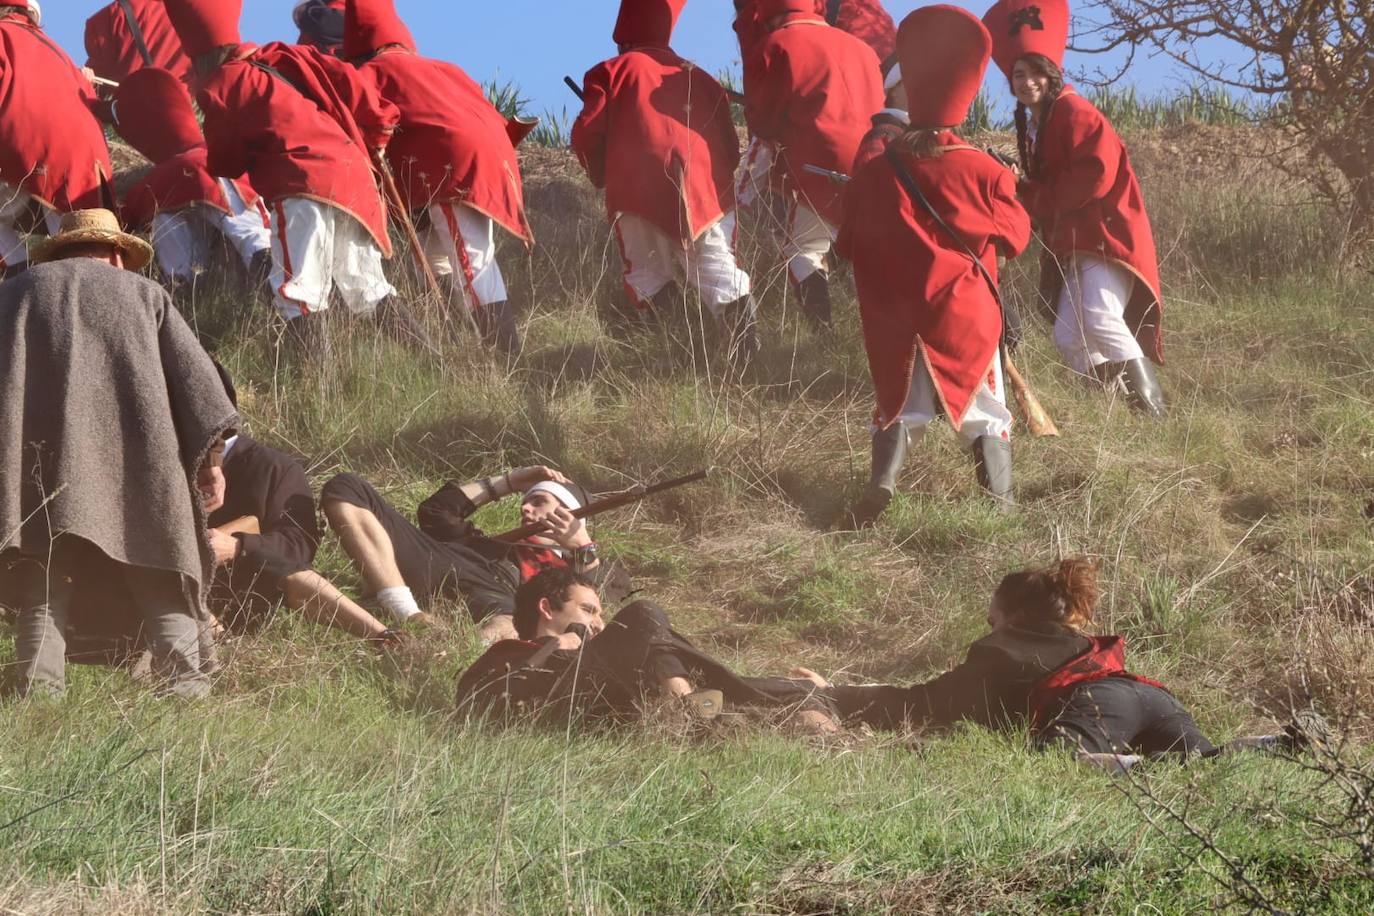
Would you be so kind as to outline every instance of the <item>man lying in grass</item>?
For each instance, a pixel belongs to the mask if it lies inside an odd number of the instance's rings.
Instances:
[[[461,676],[457,689],[458,708],[503,719],[533,714],[562,723],[575,716],[584,720],[621,721],[636,719],[648,703],[677,704],[696,715],[711,719],[724,709],[791,724],[816,734],[838,731],[831,706],[813,684],[806,679],[742,677],[695,647],[673,629],[666,613],[649,601],[634,601],[606,623],[594,581],[568,568],[549,568],[535,575],[516,590],[514,624],[520,638],[498,641]]]
[[[1084,558],[1071,558],[1048,568],[1019,571],[1005,576],[993,595],[987,619],[992,632],[971,645],[964,662],[929,682],[908,686],[833,686],[807,669],[796,669],[829,692],[843,717],[878,728],[947,726],[966,720],[999,730],[1027,725],[1037,746],[1066,748],[1078,752],[1091,762],[1113,768],[1127,768],[1146,756],[1213,757],[1222,751],[1207,738],[1181,703],[1160,683],[1125,671],[1123,638],[1116,636],[1089,636],[1084,631],[1092,622],[1099,596],[1097,565]],[[1270,747],[1286,739],[1266,736],[1237,739],[1231,747]]]
[[[559,472],[543,466],[529,466],[459,486],[449,482],[417,508],[418,528],[387,502],[368,482],[353,474],[339,474],[324,485],[320,501],[330,525],[383,610],[399,622],[429,623],[417,600],[428,602],[441,595],[461,595],[487,643],[515,637],[515,589],[543,569],[567,566],[595,581],[607,603],[619,604],[631,594],[629,578],[620,568],[602,562],[585,523],[572,513],[589,502],[584,490]],[[545,524],[545,533],[512,543],[488,537],[468,520],[480,507],[520,491],[522,525]]]

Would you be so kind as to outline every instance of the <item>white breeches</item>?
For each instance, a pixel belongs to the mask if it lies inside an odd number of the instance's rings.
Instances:
[[[175,211],[156,214],[153,221],[151,237],[160,268],[167,276],[184,281],[191,280],[207,269],[216,233],[232,246],[246,268],[250,266],[255,254],[271,247],[269,220],[265,206],[260,201],[254,206],[248,207],[230,181],[219,179],[233,214],[229,214],[211,206],[193,205]]]
[[[1123,266],[1091,255],[1075,254],[1065,270],[1065,280],[1057,306],[1057,317],[1053,331],[1055,343],[1070,368],[1081,374],[1090,374],[1095,366],[1106,363],[1122,362],[1142,358],[1143,352],[1125,320],[1126,309],[1138,280],[1132,272]]]
[[[753,138],[741,162],[736,179],[736,201],[738,207],[750,207],[762,196],[766,194],[769,188],[769,177],[776,158],[776,146],[770,141]]]
[[[973,445],[978,438],[985,436],[1009,439],[1013,418],[1007,406],[1000,359],[996,359],[982,384],[976,389],[958,432],[960,439],[967,445]],[[934,385],[924,361],[918,354],[915,364],[908,398],[898,419],[908,426],[913,436],[919,435],[941,412]]]
[[[698,290],[703,301],[717,318],[722,306],[748,296],[751,290],[750,276],[738,265],[734,251],[734,213],[729,213],[686,248],[647,221],[633,214],[621,213],[615,218],[614,229],[624,264],[624,283],[633,297],[641,306],[675,279],[679,272]]]
[[[274,305],[285,320],[328,309],[331,290],[337,290],[346,307],[355,314],[371,314],[381,300],[396,292],[384,275],[382,251],[363,225],[344,211],[315,200],[302,198],[285,198],[271,204],[271,244],[273,256],[272,286],[275,292]]]
[[[428,209],[429,223],[423,242],[426,257],[436,277],[456,276],[466,303],[473,308],[505,300],[509,297],[496,257],[496,224],[494,220],[473,208],[454,202],[432,204]]]
[[[837,229],[817,213],[798,201],[793,206],[789,219],[788,234],[782,248],[782,255],[786,259],[792,278],[799,283],[814,273],[825,268],[826,258],[837,235]]]
[[[0,181],[0,269],[22,265],[28,261],[26,242],[17,225],[18,221],[26,214],[33,199],[28,193]],[[49,235],[55,235],[60,227],[60,214],[40,204]]]

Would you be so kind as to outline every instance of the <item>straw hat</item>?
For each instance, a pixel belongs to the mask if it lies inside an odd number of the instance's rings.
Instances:
[[[34,246],[30,254],[31,263],[37,264],[62,258],[64,249],[71,246],[91,243],[112,245],[122,253],[125,268],[134,271],[141,270],[152,259],[153,249],[146,241],[122,231],[115,215],[107,209],[84,209],[62,214],[59,233]]]

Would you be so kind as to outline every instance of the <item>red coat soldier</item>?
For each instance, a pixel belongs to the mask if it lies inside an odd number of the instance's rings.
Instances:
[[[908,446],[936,416],[945,416],[961,439],[972,448],[979,482],[1002,505],[1011,505],[1010,413],[1006,404],[1000,356],[1003,325],[997,297],[987,278],[996,278],[997,254],[1018,255],[1030,240],[1030,219],[1017,200],[1015,176],[986,153],[966,144],[949,129],[962,123],[979,89],[990,56],[991,38],[977,18],[955,6],[928,6],[911,13],[898,28],[898,52],[909,105],[910,128],[857,171],[848,189],[836,251],[853,264],[868,357],[877,400],[871,481],[851,517],[856,526],[871,524],[890,503]],[[905,178],[921,193],[909,192]]]
[[[383,271],[383,258],[391,255],[384,204],[378,192],[369,155],[384,149],[400,116],[353,67],[310,48],[274,43],[261,47],[240,41],[238,26],[241,0],[167,0],[168,12],[196,69],[210,174],[224,177],[246,175],[268,204],[271,221],[273,303],[288,324],[289,339],[308,356],[323,357],[319,324],[308,317],[329,308],[330,294],[336,290],[352,313],[376,316],[384,330],[403,343],[431,351],[427,336],[402,307]]]
[[[994,56],[1017,98],[1016,124],[1024,178],[1019,192],[1035,220],[1048,254],[1041,269],[1056,306],[1055,341],[1068,365],[1078,373],[1095,376],[1109,387],[1123,386],[1134,408],[1150,416],[1162,416],[1167,408],[1152,363],[1162,363],[1162,302],[1155,245],[1141,190],[1120,137],[1098,109],[1064,83],[1062,67],[1070,16],[1066,0],[1000,0],[983,19],[994,39]]]
[[[605,189],[606,205],[623,258],[625,288],[639,310],[650,313],[672,307],[680,295],[673,287],[679,271],[697,287],[704,303],[731,335],[731,353],[747,359],[757,347],[750,279],[735,260],[733,174],[739,159],[739,145],[725,91],[706,71],[672,52],[668,41],[685,0],[623,0],[613,36],[621,54],[592,68],[584,77],[584,107],[572,129],[572,146],[594,186]]]
[[[798,285],[803,311],[815,327],[829,327],[831,315],[826,262],[841,214],[842,189],[828,178],[806,171],[806,165],[849,174],[872,115],[885,106],[879,59],[865,42],[829,25],[814,10],[814,0],[758,0],[759,23],[768,30],[743,63],[748,126],[756,138],[773,144],[777,152],[776,170],[785,193],[793,198],[784,250],[792,280]]]
[[[0,4],[0,273],[10,274],[24,267],[28,260],[21,227],[35,211],[45,220],[49,235],[58,231],[60,214],[74,210],[102,207],[102,188],[113,173],[102,128],[90,107],[95,100],[93,88],[66,54],[40,29],[41,15],[37,0],[29,0],[28,5]]]
[[[453,297],[470,307],[486,341],[512,354],[520,349],[518,331],[496,255],[496,229],[500,227],[528,245],[534,241],[525,213],[519,163],[506,120],[487,99],[480,86],[457,66],[418,55],[413,37],[395,11],[392,0],[348,0],[343,56],[374,84],[379,94],[398,107],[400,118],[397,134],[386,151],[403,200],[424,230],[426,254],[431,268]]]
[[[148,67],[125,78],[116,92],[112,109],[118,133],[154,164],[153,170],[126,193],[122,213],[124,223],[131,228],[150,227],[154,250],[163,273],[179,288],[192,283],[208,266],[211,245],[221,236],[239,255],[251,281],[265,280],[272,262],[268,210],[247,180],[211,176],[208,167],[208,150],[185,85],[170,71]]]
[[[139,69],[151,67],[163,69],[189,84],[191,77],[191,64],[168,17],[162,0],[116,0],[98,11],[86,21],[84,41],[88,56],[86,65],[99,77],[120,83]]]

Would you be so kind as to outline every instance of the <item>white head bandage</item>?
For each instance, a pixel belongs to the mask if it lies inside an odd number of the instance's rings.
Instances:
[[[30,16],[36,26],[41,27],[42,21],[42,12],[38,0],[27,0],[27,6],[30,12]]]
[[[554,481],[541,481],[524,492],[522,502],[526,501],[535,494],[545,492],[552,495],[566,508],[574,511],[582,508],[582,504],[566,486]]]
[[[895,63],[888,73],[883,87],[885,92],[890,92],[902,83],[902,73],[900,63]]]

